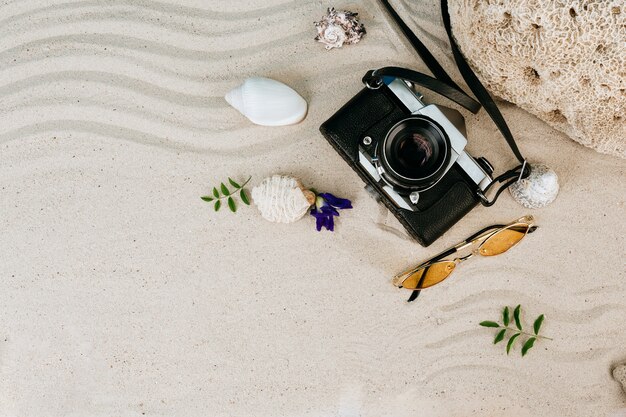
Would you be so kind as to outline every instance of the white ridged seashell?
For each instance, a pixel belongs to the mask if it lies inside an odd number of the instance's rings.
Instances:
[[[511,194],[515,201],[525,207],[534,209],[541,208],[551,203],[556,197],[559,191],[558,175],[553,170],[541,164],[531,165],[531,172],[528,177],[512,184],[509,188]]]
[[[303,120],[307,113],[307,102],[292,88],[280,82],[271,79],[260,77],[247,78],[244,83],[227,93],[225,97],[227,102],[254,123],[263,126],[280,126],[294,124]]]
[[[264,218],[272,222],[285,223],[291,223],[296,221],[303,217],[309,208],[315,201],[315,194],[309,190],[305,190],[298,180],[287,176],[275,175],[265,179],[257,186],[253,188],[251,193],[253,200]]]

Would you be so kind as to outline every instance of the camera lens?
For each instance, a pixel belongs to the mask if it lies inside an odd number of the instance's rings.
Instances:
[[[409,188],[413,188],[421,186],[427,186],[437,181],[445,168],[450,157],[449,140],[440,126],[430,119],[422,116],[415,116],[399,122],[391,128],[382,144],[382,161],[395,181]]]
[[[433,158],[433,144],[425,135],[426,132],[404,132],[402,136],[395,140],[393,152],[397,157],[398,164],[403,175],[410,176],[414,175],[431,162]]]

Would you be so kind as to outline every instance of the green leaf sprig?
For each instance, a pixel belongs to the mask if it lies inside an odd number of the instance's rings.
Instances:
[[[202,196],[201,199],[206,202],[213,202],[216,213],[221,207],[223,199],[226,199],[228,207],[233,213],[237,211],[236,201],[233,197],[238,193],[241,200],[245,205],[250,205],[250,201],[244,188],[251,178],[250,176],[242,185],[240,185],[229,177],[228,181],[234,189],[231,193],[230,189],[222,182],[218,188],[213,186],[212,195]]]
[[[503,341],[508,331],[513,333],[507,342],[506,351],[508,355],[516,340],[521,336],[527,338],[522,347],[521,352],[522,357],[525,356],[532,347],[537,339],[541,339],[554,340],[550,338],[538,334],[545,318],[546,317],[542,314],[536,318],[533,324],[533,333],[525,332],[523,328],[520,317],[521,313],[521,305],[517,305],[513,311],[513,320],[515,328],[509,326],[511,323],[510,311],[508,306],[504,308],[502,315],[502,324],[492,321],[484,321],[480,323],[480,326],[500,329],[496,335],[493,343],[496,344]]]

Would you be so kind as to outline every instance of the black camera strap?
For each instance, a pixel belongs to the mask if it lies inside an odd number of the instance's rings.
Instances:
[[[436,77],[433,78],[418,72],[396,67],[387,67],[367,72],[363,80],[368,88],[378,88],[382,84],[382,76],[391,76],[407,80],[436,92],[452,100],[472,112],[477,113],[482,105],[504,137],[520,165],[500,175],[486,188],[485,193],[496,183],[502,183],[491,202],[482,191],[478,191],[481,202],[484,206],[492,206],[502,192],[516,181],[529,175],[530,169],[520,151],[506,122],[494,100],[467,63],[453,37],[451,29],[447,0],[441,0],[441,5],[443,21],[457,67],[464,80],[477,99],[478,103],[466,94],[462,90],[451,78],[428,49],[411,30],[396,12],[387,0],[380,0],[383,5],[407,38],[431,72]]]
[[[454,39],[451,30],[450,18],[448,10],[447,0],[441,0],[441,5],[443,21],[457,66],[467,85],[492,119],[504,137],[515,156],[521,164],[525,164],[525,159],[522,155],[506,122],[499,109],[489,93],[467,63]],[[383,1],[388,4],[386,0]]]
[[[383,68],[368,71],[363,78],[363,82],[369,89],[376,89],[383,85],[383,77],[391,77],[403,79],[431,90],[455,102],[473,113],[477,113],[482,105],[457,87],[449,85],[441,80],[434,78],[422,73],[408,69],[399,67],[383,67]]]

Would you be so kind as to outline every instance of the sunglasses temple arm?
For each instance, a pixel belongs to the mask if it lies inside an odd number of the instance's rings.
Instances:
[[[423,262],[415,267],[406,270],[397,276],[409,276],[415,272],[419,269],[424,267],[430,264],[438,261],[456,252],[457,252],[457,248],[453,247]]]
[[[437,255],[423,263],[422,265],[438,261],[455,253],[459,250],[471,244],[474,240],[488,231],[497,229],[505,227],[505,225],[493,225],[484,228],[481,230],[475,233],[463,241],[459,243],[453,247]]]
[[[503,228],[507,226],[505,225],[493,225],[484,228],[467,238],[463,243],[466,244],[470,243],[483,234],[488,231]],[[456,245],[459,246],[461,245]]]
[[[436,262],[457,252],[457,248],[453,247],[441,253],[430,259],[423,264],[422,265],[434,262]],[[422,290],[413,290],[410,296],[407,301],[407,302],[411,302],[415,300],[419,295],[421,291]]]
[[[432,258],[428,261],[429,263],[436,262],[453,254],[457,252],[457,247],[453,247],[439,254]]]
[[[492,229],[495,229],[505,227],[504,225],[492,225],[481,230],[472,235],[465,240],[459,243],[453,247],[444,251],[425,261],[416,267],[412,269],[407,270],[399,275],[409,275],[415,272],[417,269],[434,262],[436,262],[457,252],[461,248],[465,247],[471,243],[475,239],[479,236]]]
[[[407,302],[411,302],[415,300],[420,294],[421,290],[413,290],[409,298],[408,298]]]

